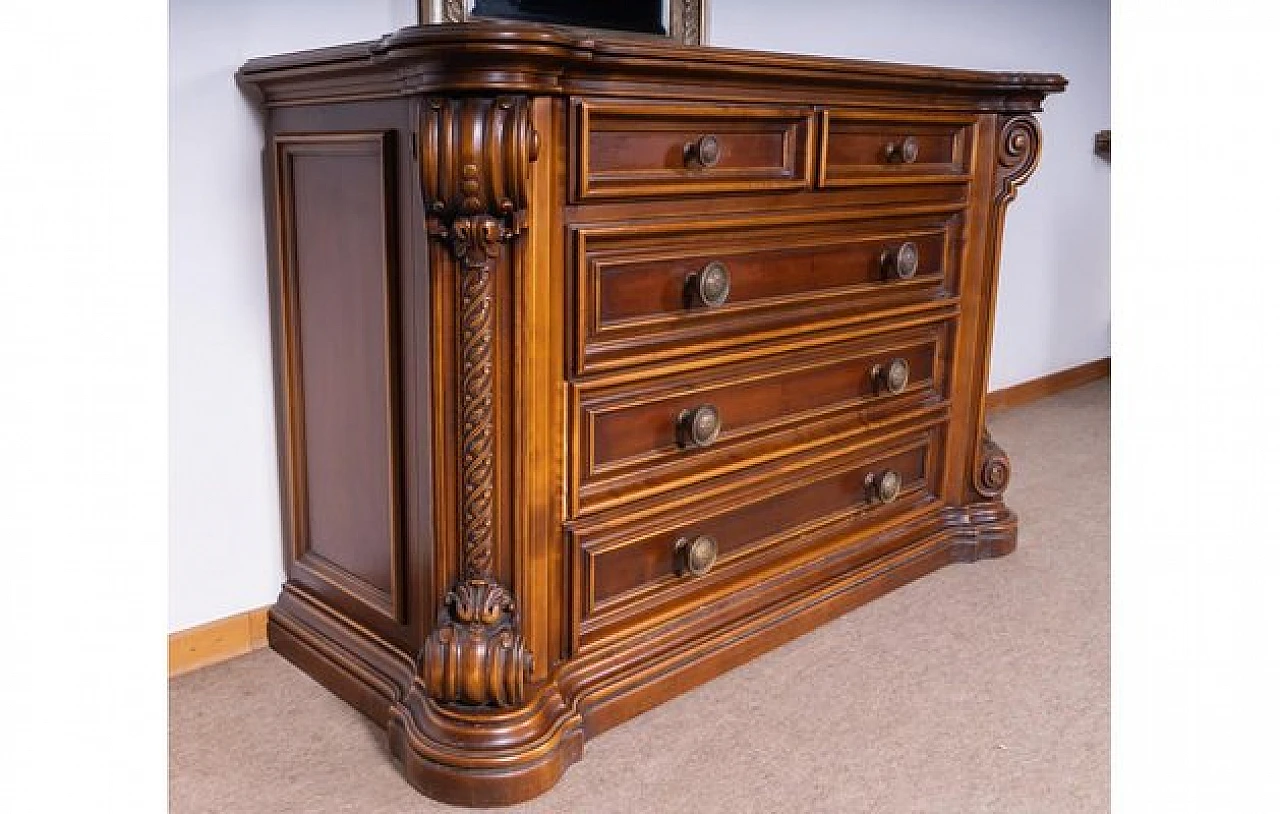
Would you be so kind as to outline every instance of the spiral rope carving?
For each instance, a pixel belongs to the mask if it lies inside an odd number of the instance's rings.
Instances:
[[[459,279],[459,312],[460,403],[459,432],[461,498],[462,507],[462,575],[464,579],[493,573],[494,414],[493,409],[493,276],[488,262],[466,269]]]

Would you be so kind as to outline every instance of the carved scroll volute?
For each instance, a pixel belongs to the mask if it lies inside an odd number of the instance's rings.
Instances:
[[[520,704],[534,661],[520,633],[517,601],[498,581],[494,571],[495,483],[495,269],[503,243],[519,235],[524,226],[529,164],[537,158],[538,139],[530,121],[527,98],[430,99],[424,107],[420,131],[422,181],[430,234],[447,244],[456,263],[458,514],[458,577],[440,609],[436,627],[420,655],[420,675],[432,697],[443,703],[505,707]]]
[[[974,485],[976,490],[986,498],[995,498],[1000,496],[1008,486],[1011,474],[1011,466],[1010,459],[1004,451],[992,438],[988,429],[984,427],[982,442],[980,446],[978,462]]]
[[[1016,196],[1017,187],[1023,184],[1034,172],[1038,164],[1041,152],[1041,131],[1035,118],[1030,115],[1019,115],[1002,118],[997,150],[997,177],[1000,183],[997,192],[997,206],[1004,206]]]

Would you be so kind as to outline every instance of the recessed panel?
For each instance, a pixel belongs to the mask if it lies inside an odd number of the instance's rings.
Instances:
[[[399,391],[396,373],[395,285],[392,197],[393,165],[389,164],[390,137],[377,132],[278,140],[287,231],[286,296],[291,303],[293,405],[295,504],[295,554],[300,570],[350,598],[400,621],[404,613],[399,600],[400,543]]]

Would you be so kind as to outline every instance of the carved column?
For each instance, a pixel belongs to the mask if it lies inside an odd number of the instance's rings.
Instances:
[[[495,576],[495,400],[496,266],[504,244],[518,237],[524,225],[529,164],[537,159],[538,139],[530,120],[527,98],[518,97],[427,100],[420,124],[421,168],[428,234],[447,243],[456,264],[456,341],[458,553],[458,574],[438,613],[437,623],[420,654],[420,678],[437,702],[479,706],[511,707],[522,702],[534,661],[519,631],[518,601]]]
[[[1007,206],[1016,198],[1018,189],[1033,173],[1038,163],[1041,152],[1041,132],[1035,117],[1026,113],[1000,117],[995,170],[996,179],[993,206],[994,227],[991,231],[989,251],[993,261],[993,275],[997,267]],[[1010,460],[1002,448],[993,440],[984,420],[979,423],[980,434],[976,443],[971,480],[974,491],[985,499],[998,499],[1008,486],[1011,473]],[[990,323],[987,327],[987,341],[990,342],[991,328]]]

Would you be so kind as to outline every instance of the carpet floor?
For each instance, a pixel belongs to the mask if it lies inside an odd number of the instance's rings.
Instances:
[[[1014,479],[1005,499],[1021,518],[1019,549],[1006,559],[946,566],[594,739],[553,790],[512,812],[875,812],[939,814],[1105,812],[1109,797],[1109,609],[1110,385],[1103,381],[992,416],[989,426],[1014,463]],[[179,814],[261,812],[427,812],[457,810],[422,797],[403,781],[387,751],[381,730],[271,651],[264,650],[170,681],[170,804]]]

